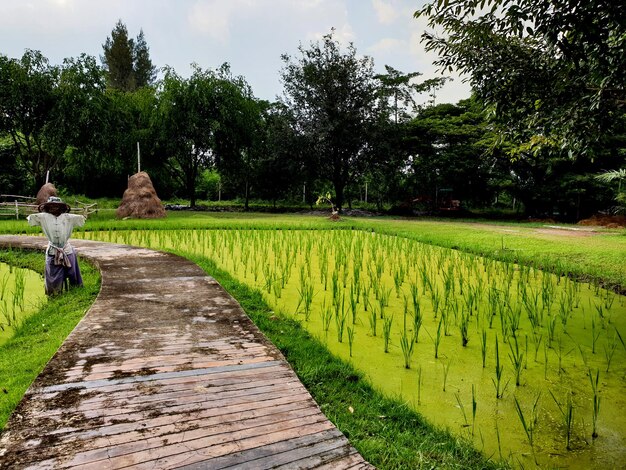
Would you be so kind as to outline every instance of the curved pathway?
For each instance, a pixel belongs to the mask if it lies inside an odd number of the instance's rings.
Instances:
[[[194,263],[175,255],[122,245],[72,240],[80,255],[96,263],[102,274],[102,289],[94,304],[29,389],[0,437],[0,468],[84,468],[101,469],[126,468],[234,468],[240,469],[289,468],[372,468],[325,417],[278,350],[255,327],[235,300]],[[42,249],[46,242],[40,237],[0,236],[0,246]]]

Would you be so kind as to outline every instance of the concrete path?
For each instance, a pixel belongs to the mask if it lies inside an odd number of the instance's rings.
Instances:
[[[103,469],[126,468],[152,469],[171,468],[206,469],[324,468],[333,469],[372,468],[323,414],[280,353],[251,322],[236,301],[197,266],[184,258],[151,250],[104,243],[74,240],[73,244],[81,256],[95,262],[102,273],[102,288],[97,300],[27,392],[0,438],[0,468],[78,468]],[[44,249],[45,239],[38,237],[0,236],[0,246]]]

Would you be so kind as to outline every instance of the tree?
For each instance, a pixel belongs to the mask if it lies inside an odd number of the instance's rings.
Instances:
[[[156,69],[151,60],[149,54],[149,49],[144,36],[143,30],[141,30],[134,44],[133,56],[135,83],[137,88],[152,86],[154,84],[156,77]]]
[[[215,132],[215,163],[225,182],[244,195],[244,210],[248,210],[251,191],[260,158],[263,152],[263,126],[262,113],[268,103],[255,99],[250,86],[242,76],[233,77],[227,64],[224,64],[218,71],[216,78],[219,125]]]
[[[603,183],[611,183],[614,181],[618,181],[618,187],[616,192],[615,201],[619,204],[613,208],[614,212],[622,212],[626,211],[626,192],[622,187],[622,181],[626,181],[626,168],[621,168],[623,169],[606,171],[596,176],[595,179]]]
[[[39,187],[45,180],[46,173],[56,167],[63,155],[65,144],[55,137],[60,116],[57,109],[59,101],[58,84],[60,71],[58,67],[50,65],[47,59],[38,51],[26,50],[21,59],[12,59],[0,54],[0,133],[7,134],[10,138],[16,155],[20,161],[22,167],[31,178],[33,189]]]
[[[142,29],[136,39],[129,38],[128,30],[122,21],[118,20],[110,35],[102,46],[104,54],[101,59],[107,74],[107,83],[110,88],[126,91],[133,91],[139,88],[153,85],[156,77],[156,68],[151,61],[148,46]]]
[[[136,87],[133,61],[134,47],[134,41],[129,38],[127,29],[124,23],[119,19],[103,46],[104,55],[100,57],[107,74],[107,83],[109,87],[125,91],[133,91]]]
[[[293,120],[290,110],[280,103],[262,103],[259,121],[259,128],[255,136],[256,145],[260,147],[258,151],[259,156],[255,171],[256,189],[255,194],[262,198],[273,201],[291,196],[301,199],[303,188],[306,188],[307,177],[302,150],[298,137],[294,131]]]
[[[389,65],[385,65],[386,74],[380,74],[376,76],[380,83],[380,92],[382,96],[390,101],[389,106],[391,107],[395,124],[408,119],[418,111],[419,107],[415,100],[415,94],[430,91],[439,88],[444,85],[448,78],[444,77],[436,78],[427,80],[421,83],[416,83],[415,79],[423,74],[415,72],[405,74]]]
[[[486,141],[489,130],[480,105],[473,99],[461,101],[457,104],[442,104],[424,109],[409,123],[402,143],[409,156],[407,163],[412,172],[411,183],[412,194],[430,200],[433,204],[441,202],[440,190],[451,190],[454,198],[462,200],[465,205],[473,204],[482,205],[490,201],[499,189],[491,184],[491,180],[498,179],[501,175],[496,173],[496,166]]]
[[[284,93],[283,101],[294,115],[298,133],[306,138],[311,153],[309,157],[317,165],[320,175],[334,186],[336,206],[341,209],[344,203],[344,192],[347,184],[363,171],[367,163],[370,131],[376,124],[379,112],[377,96],[377,84],[374,76],[372,59],[368,57],[357,57],[356,50],[352,44],[343,53],[332,32],[318,42],[311,43],[309,50],[299,46],[300,58],[296,60],[287,55],[282,56],[285,65],[281,71]]]
[[[435,0],[424,6],[415,16],[428,16],[430,27],[442,29],[442,37],[428,31],[423,36],[427,49],[439,53],[438,65],[445,70],[456,69],[467,76],[477,94],[491,109],[501,130],[510,140],[537,150],[541,147],[558,152],[563,149],[572,156],[588,153],[601,153],[606,146],[606,139],[614,133],[616,122],[620,121],[626,105],[626,59],[626,4],[609,0],[556,2],[549,0]]]

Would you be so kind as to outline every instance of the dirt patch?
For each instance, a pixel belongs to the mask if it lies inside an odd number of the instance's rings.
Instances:
[[[84,387],[78,388],[71,388],[60,392],[51,399],[46,401],[46,405],[48,410],[59,409],[68,409],[77,406],[81,401],[98,395],[98,392],[91,392],[83,393]]]
[[[539,228],[534,231],[535,233],[547,235],[552,235],[568,237],[587,237],[597,235],[600,233],[593,230],[578,229],[574,228],[553,226],[555,227]]]
[[[578,222],[578,225],[585,226],[597,226],[609,228],[626,228],[626,216],[622,215],[606,215],[598,214],[586,219],[582,220]]]
[[[123,371],[118,369],[113,372],[111,379],[112,380],[131,377],[140,376],[144,376],[153,375],[157,373],[153,368],[144,367],[138,370]]]

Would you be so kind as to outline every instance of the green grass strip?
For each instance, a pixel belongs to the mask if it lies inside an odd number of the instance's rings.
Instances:
[[[100,289],[100,275],[97,269],[83,260],[80,265],[85,287],[71,289],[61,295],[53,297],[37,312],[25,319],[11,339],[0,347],[0,431],[4,428],[8,419],[28,388],[92,304]],[[31,252],[15,250],[5,251],[0,249],[0,262],[44,273],[44,252]]]
[[[318,340],[313,337],[295,320],[274,313],[264,301],[260,292],[247,287],[219,268],[212,260],[187,253],[177,252],[196,263],[206,272],[217,280],[230,294],[234,296],[252,320],[281,351],[328,418],[341,430],[365,459],[381,469],[434,468],[501,468],[507,464],[492,462],[479,452],[468,442],[439,429],[428,423],[417,413],[400,401],[387,398],[375,390],[353,366],[334,356]]]

